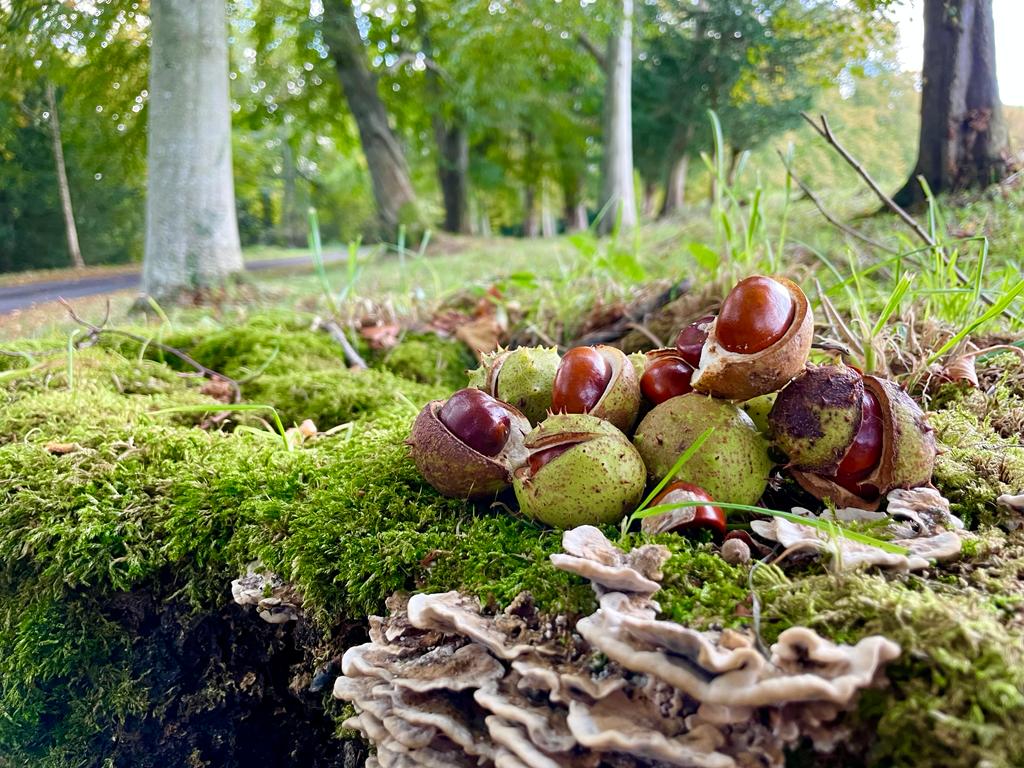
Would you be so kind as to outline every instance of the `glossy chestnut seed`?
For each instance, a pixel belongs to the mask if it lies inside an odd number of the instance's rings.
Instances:
[[[591,347],[577,347],[571,349],[563,356],[554,380],[551,409],[553,413],[587,413],[595,407],[607,388],[612,376],[612,370],[610,364],[600,352]]]
[[[684,360],[694,368],[699,366],[702,349],[707,339],[709,326],[715,319],[715,315],[706,315],[680,330],[676,340],[676,346]]]
[[[676,480],[668,485],[653,499],[652,506],[692,501],[696,502],[705,501],[710,503],[679,508],[673,530],[684,533],[692,533],[703,529],[709,530],[716,536],[723,536],[726,531],[726,516],[721,508],[713,505],[711,496],[702,488],[696,485]]]
[[[694,369],[681,355],[673,354],[668,354],[659,357],[649,364],[640,380],[641,393],[646,400],[655,405],[659,404],[673,397],[693,391],[690,382]]]
[[[883,428],[880,405],[875,395],[865,388],[862,401],[862,418],[853,442],[838,467],[836,473],[836,481],[845,486],[849,483],[856,483],[867,477],[878,464],[881,459],[883,438]]]
[[[788,288],[777,281],[765,276],[752,276],[741,281],[733,288],[723,303],[716,326],[716,336],[719,343],[727,351],[745,354],[752,354],[766,349],[783,337],[793,321],[795,313],[795,304]]]
[[[536,475],[541,468],[560,456],[575,445],[575,443],[568,443],[555,446],[532,453],[528,457],[529,470],[531,475]]]
[[[438,418],[450,431],[464,443],[485,456],[495,456],[501,451],[508,439],[511,427],[509,412],[501,402],[480,390],[471,388],[456,391],[438,411]]]

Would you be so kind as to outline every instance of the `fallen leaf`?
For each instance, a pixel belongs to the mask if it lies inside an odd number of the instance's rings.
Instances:
[[[360,335],[368,341],[371,347],[376,350],[385,350],[396,346],[401,329],[399,325],[395,324],[380,324],[362,327],[359,331]]]
[[[469,347],[479,356],[485,353],[493,351],[499,347],[503,332],[501,324],[492,316],[485,316],[465,323],[456,329],[455,336]]]
[[[228,380],[218,377],[206,380],[200,389],[201,393],[223,403],[231,403],[234,399],[235,391],[233,385]]]

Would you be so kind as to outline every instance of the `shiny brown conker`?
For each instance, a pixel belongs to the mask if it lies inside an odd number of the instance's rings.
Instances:
[[[687,501],[706,501],[710,503],[679,508],[675,524],[670,530],[687,533],[691,533],[704,529],[709,530],[716,536],[723,536],[726,531],[726,515],[720,507],[710,504],[713,500],[706,490],[696,485],[676,480],[668,485],[653,499],[652,506],[665,505]]]
[[[438,418],[450,431],[464,443],[485,456],[496,456],[504,447],[510,433],[510,416],[507,407],[499,401],[479,389],[467,388],[456,392],[442,405],[438,412]]]
[[[715,315],[708,314],[702,317],[693,323],[681,329],[676,339],[675,345],[683,359],[694,368],[699,366],[702,349],[707,339],[709,326],[715,319]]]
[[[655,405],[676,396],[685,394],[692,391],[691,380],[694,368],[678,353],[667,350],[655,356],[648,364],[640,381],[641,393],[646,400]]]
[[[716,325],[716,336],[719,344],[729,352],[752,354],[766,349],[783,337],[793,321],[795,313],[795,305],[790,291],[783,285],[770,277],[753,276],[740,281],[732,290],[723,303]]]
[[[592,347],[577,347],[569,350],[563,356],[554,380],[551,409],[553,413],[587,413],[595,407],[605,392],[612,378],[612,367],[600,352]]]

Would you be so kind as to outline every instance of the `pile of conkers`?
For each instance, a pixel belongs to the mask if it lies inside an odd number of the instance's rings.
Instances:
[[[555,348],[521,348],[490,354],[470,377],[470,385],[445,400],[429,402],[416,419],[408,442],[413,460],[426,480],[443,494],[468,499],[491,498],[512,485],[522,513],[557,528],[617,522],[637,507],[647,487],[663,479],[679,457],[709,427],[715,427],[711,437],[678,471],[653,504],[669,504],[680,499],[710,503],[678,510],[646,527],[652,530],[708,530],[718,537],[725,533],[725,514],[713,502],[755,505],[766,489],[773,464],[769,451],[771,443],[789,458],[786,468],[806,491],[838,505],[875,509],[888,491],[930,483],[935,454],[934,438],[921,409],[898,385],[842,365],[809,366],[814,315],[800,286],[780,276],[752,276],[735,285],[716,315],[705,316],[680,331],[673,347],[628,356],[611,346],[575,347],[560,356]]]

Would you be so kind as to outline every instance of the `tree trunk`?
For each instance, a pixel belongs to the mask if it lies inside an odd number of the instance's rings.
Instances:
[[[461,115],[456,114],[446,118],[443,108],[444,98],[444,87],[436,65],[425,3],[416,3],[416,25],[420,37],[421,53],[430,63],[425,72],[428,100],[437,153],[437,172],[445,212],[444,229],[449,232],[467,234],[471,232],[471,220],[469,212],[469,140]]]
[[[438,114],[433,117],[435,138],[438,149],[437,171],[445,210],[444,229],[449,232],[469,234],[471,230],[468,201],[469,185],[469,148],[468,135],[461,124],[457,122],[449,124]]]
[[[617,224],[623,229],[632,229],[637,223],[637,215],[633,171],[631,100],[632,30],[633,0],[622,0],[622,16],[619,27],[610,36],[608,46],[605,101],[605,115],[603,197],[603,207],[607,207],[601,225],[602,232],[610,232]]]
[[[307,219],[308,201],[307,196],[299,187],[299,174],[293,149],[286,138],[282,138],[283,194],[282,199],[281,228],[285,244],[294,247],[303,247],[308,243]]]
[[[583,178],[579,175],[572,172],[568,172],[563,175],[562,184],[564,203],[564,209],[565,227],[567,232],[573,232],[585,230],[588,226],[588,219],[586,206],[582,199],[583,183]]]
[[[230,108],[228,81],[227,31],[224,0],[151,0],[151,62],[149,92],[147,208],[143,291],[158,298],[169,297],[181,291],[214,285],[243,268],[236,216],[232,170]]]
[[[65,228],[68,250],[73,266],[78,269],[84,268],[85,264],[81,253],[67,175],[62,143],[57,101],[52,83],[46,82],[46,94],[49,111],[49,119],[52,137],[55,164],[60,198],[65,224]]]
[[[651,179],[644,179],[642,203],[641,210],[643,218],[649,218],[653,215],[655,206],[655,198],[657,190],[657,185],[655,181]]]
[[[1008,140],[998,90],[996,71],[992,0],[926,0],[924,6],[925,35],[924,39],[923,82],[918,158],[912,176],[894,198],[900,205],[911,205],[923,200],[924,194],[916,177],[923,176],[934,192],[962,189],[971,186],[984,186],[1002,177],[1007,172]]]
[[[377,79],[368,67],[365,48],[359,33],[350,0],[324,0],[324,32],[348,106],[356,122],[371,178],[382,235],[395,239],[400,225],[419,224],[419,214],[405,158],[388,121],[388,115],[377,88]]]
[[[546,185],[542,187],[541,196],[541,220],[540,224],[542,237],[547,238],[554,237],[557,232],[557,227],[554,213],[550,204],[549,198]]]
[[[537,213],[536,196],[536,184],[531,182],[527,184],[524,190],[524,197],[523,232],[523,236],[529,238],[536,237],[539,233],[539,225]]]
[[[671,164],[666,182],[666,191],[659,217],[666,217],[682,210],[684,206],[686,185],[689,161],[689,155],[684,153],[678,156],[676,160]]]

